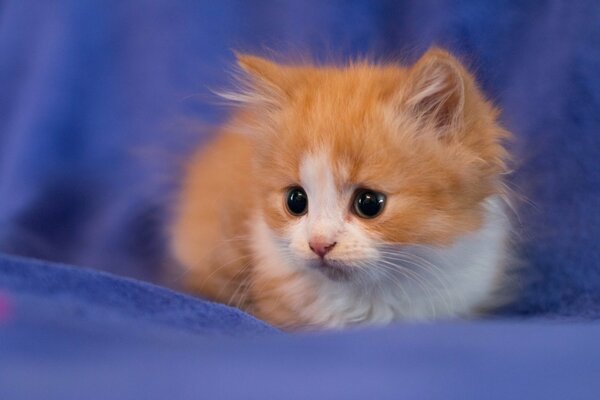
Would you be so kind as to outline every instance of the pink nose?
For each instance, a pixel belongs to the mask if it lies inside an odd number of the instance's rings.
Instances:
[[[333,249],[337,242],[330,243],[322,241],[314,240],[316,241],[310,241],[309,244],[310,249],[316,254],[320,257],[322,258],[329,252]]]

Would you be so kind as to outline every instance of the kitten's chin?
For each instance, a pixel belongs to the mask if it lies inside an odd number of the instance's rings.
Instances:
[[[309,267],[318,271],[330,280],[338,282],[342,282],[350,280],[354,272],[352,267],[344,264],[338,261],[323,259],[317,260],[312,260],[308,263]]]

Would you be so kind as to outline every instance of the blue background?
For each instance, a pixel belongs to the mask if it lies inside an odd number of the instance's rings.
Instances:
[[[340,60],[359,55],[412,62],[432,44],[447,47],[462,58],[479,79],[485,92],[503,109],[503,122],[515,135],[516,172],[510,178],[512,187],[524,196],[519,206],[522,257],[528,267],[521,272],[522,297],[502,314],[511,321],[495,325],[396,327],[360,333],[276,342],[290,355],[264,361],[256,382],[272,374],[278,362],[309,354],[299,365],[299,380],[315,361],[323,366],[324,375],[338,369],[320,394],[341,388],[342,369],[355,364],[338,356],[348,349],[371,343],[373,364],[364,361],[366,374],[374,379],[390,368],[398,373],[398,384],[384,393],[429,393],[433,399],[449,392],[435,392],[435,385],[404,386],[456,368],[458,375],[438,383],[445,389],[473,374],[485,374],[484,363],[496,374],[497,395],[511,393],[498,380],[515,381],[508,368],[529,366],[532,387],[540,389],[553,377],[568,374],[562,389],[587,388],[594,354],[598,360],[597,325],[590,321],[600,316],[600,167],[600,4],[596,1],[315,1],[46,1],[8,0],[0,3],[0,251],[93,268],[154,282],[159,281],[167,264],[164,227],[181,166],[190,150],[203,143],[227,113],[210,91],[228,86],[234,50],[289,56],[308,54],[319,60]],[[14,327],[0,334],[5,343],[23,342],[41,328],[48,330],[48,345],[59,350],[63,339],[73,344],[80,354],[97,347],[124,350],[128,341],[113,343],[118,332],[134,337],[147,333],[144,323],[163,324],[147,305],[153,295],[141,295],[140,288],[160,289],[130,280],[132,294],[118,292],[116,283],[89,273],[49,266],[9,258],[1,263],[0,283],[17,305]],[[236,354],[222,341],[206,362],[241,365],[275,350],[268,338]],[[183,347],[159,356],[148,349],[169,341],[170,335],[155,327],[152,346],[132,346],[130,362],[150,361],[192,363]],[[194,314],[202,321],[214,321],[226,331],[254,331],[255,321],[240,313],[246,328],[231,323],[220,308],[216,313]],[[0,344],[24,369],[31,372],[39,353]],[[198,322],[174,305],[171,323],[188,328]],[[404,357],[413,346],[425,348],[420,370]],[[535,321],[521,322],[521,317],[563,320],[561,327],[549,329]],[[543,376],[541,367],[564,356],[571,362]],[[60,367],[35,371],[52,374],[57,390],[65,387]],[[53,362],[66,367],[83,363],[45,354]],[[89,305],[102,295],[122,297],[123,301]],[[501,361],[488,365],[483,357],[471,362],[467,354],[485,354]],[[349,339],[348,348],[326,351],[322,348]],[[389,345],[400,358],[386,361],[382,351]],[[150,379],[154,372],[141,370],[131,378]],[[114,317],[111,311],[131,307],[137,311]],[[353,393],[377,393],[368,385],[357,388]],[[117,374],[109,368],[96,376],[108,378]],[[444,347],[452,337],[467,344]],[[111,328],[113,317],[128,328]],[[116,356],[109,365],[128,365]],[[202,302],[186,298],[192,307],[202,307]],[[96,339],[95,329],[112,333]],[[98,279],[103,289],[88,291]],[[542,343],[557,351],[548,356]],[[482,379],[472,390],[486,389]],[[26,387],[17,385],[12,399]],[[443,361],[460,360],[450,368]],[[582,325],[573,323],[573,319],[588,321]],[[206,374],[212,369],[194,366]]]

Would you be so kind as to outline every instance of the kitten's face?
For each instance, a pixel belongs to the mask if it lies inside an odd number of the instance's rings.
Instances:
[[[440,246],[449,245],[462,234],[476,230],[482,222],[481,201],[498,190],[496,178],[503,168],[504,151],[498,141],[503,132],[495,125],[495,113],[482,99],[470,78],[455,60],[444,54],[439,53],[426,56],[410,70],[394,67],[376,67],[364,64],[338,69],[283,67],[254,58],[242,58],[241,65],[256,77],[257,104],[248,118],[256,136],[258,158],[256,168],[261,210],[281,256],[299,269],[316,270],[335,280],[348,280],[358,271],[375,271],[374,266],[391,257],[395,247],[414,244]]]
[[[287,219],[283,226],[277,226],[275,221],[270,221],[271,228],[279,230],[281,250],[297,263],[319,270],[332,279],[348,278],[355,268],[366,268],[379,257],[378,246],[382,239],[374,228],[372,220],[379,219],[386,208],[387,195],[379,191],[364,188],[358,183],[350,179],[350,172],[347,165],[336,166],[329,151],[322,149],[321,151],[303,154],[298,169],[298,183],[284,191],[280,204],[270,208],[268,212]],[[275,190],[274,197],[282,194]]]

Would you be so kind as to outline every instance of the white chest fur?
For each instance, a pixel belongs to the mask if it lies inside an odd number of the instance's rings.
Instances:
[[[510,223],[502,200],[498,197],[492,197],[485,202],[486,215],[484,224],[478,231],[465,235],[448,247],[411,246],[389,247],[383,250],[394,257],[394,267],[389,259],[382,259],[380,263],[390,263],[387,273],[379,276],[372,274],[347,281],[332,281],[316,270],[297,271],[299,267],[288,262],[278,249],[277,241],[260,218],[253,224],[253,237],[257,278],[282,278],[294,276],[293,280],[280,294],[305,319],[318,326],[335,328],[360,323],[384,324],[396,320],[426,320],[459,316],[467,316],[479,306],[493,301],[494,290],[502,276],[508,257],[507,243],[510,232]]]

